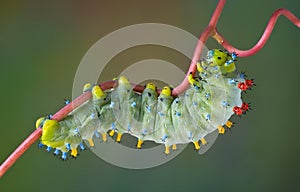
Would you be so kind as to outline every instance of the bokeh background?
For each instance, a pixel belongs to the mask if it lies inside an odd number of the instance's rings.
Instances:
[[[113,166],[96,157],[91,151],[83,151],[77,160],[73,159],[63,162],[37,147],[37,142],[22,156],[0,181],[0,191],[52,191],[166,191],[293,191],[298,191],[300,147],[299,105],[300,90],[299,71],[300,30],[282,16],[265,47],[257,54],[248,58],[239,58],[238,69],[247,72],[248,76],[254,77],[257,85],[253,90],[244,95],[245,100],[251,102],[254,110],[240,119],[234,118],[236,125],[232,130],[219,138],[211,149],[205,154],[200,156],[194,150],[192,145],[188,146],[185,151],[167,164],[147,170],[129,170]],[[217,1],[206,0],[198,1],[46,1],[0,1],[0,77],[1,87],[0,102],[1,108],[0,163],[34,130],[35,120],[42,115],[54,113],[62,107],[64,98],[71,98],[73,80],[77,67],[85,53],[94,43],[107,34],[122,27],[134,24],[153,22],[174,25],[198,36],[208,23]],[[271,2],[266,0],[238,1],[239,0],[228,1],[222,14],[218,26],[219,31],[234,45],[239,48],[249,48],[257,41],[273,11],[280,7],[286,7],[300,18],[300,0],[275,0]],[[178,52],[157,46],[140,46],[125,51],[118,55],[111,61],[111,65],[120,68],[140,60],[153,58],[169,61],[186,70],[190,61]],[[107,68],[107,76],[98,80],[103,81],[118,75],[116,67]],[[206,44],[208,48],[218,47],[213,39]]]

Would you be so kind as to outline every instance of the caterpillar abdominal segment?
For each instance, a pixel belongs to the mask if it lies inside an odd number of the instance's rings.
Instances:
[[[231,128],[233,124],[229,119],[233,114],[241,115],[250,109],[250,105],[242,101],[241,96],[242,91],[250,89],[254,84],[253,80],[245,79],[245,74],[236,72],[235,62],[236,54],[230,54],[225,51],[215,49],[208,52],[207,57],[198,62],[197,66],[198,72],[197,76],[189,75],[188,79],[190,83],[190,87],[182,94],[176,97],[171,95],[171,89],[168,85],[164,87],[158,95],[156,87],[153,83],[148,83],[142,93],[136,92],[131,84],[126,78],[122,76],[115,80],[116,85],[113,89],[104,91],[97,85],[85,84],[83,92],[91,91],[93,97],[81,105],[70,113],[63,120],[59,121],[53,120],[49,117],[43,117],[37,120],[36,127],[42,127],[43,131],[41,139],[41,143],[47,146],[47,150],[55,149],[54,154],[61,154],[65,160],[69,151],[74,158],[78,155],[77,148],[84,149],[83,140],[87,141],[92,148],[94,146],[93,135],[97,137],[101,136],[104,143],[107,139],[107,133],[111,136],[117,134],[117,142],[120,142],[123,134],[126,133],[138,138],[137,148],[141,148],[144,141],[148,140],[165,145],[165,154],[170,153],[170,146],[174,151],[177,147],[176,144],[193,143],[196,150],[207,143],[205,139],[206,135],[216,130],[223,135],[225,131],[224,127]]]

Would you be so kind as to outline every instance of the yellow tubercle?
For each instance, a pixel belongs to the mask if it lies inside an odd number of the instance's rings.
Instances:
[[[172,145],[172,150],[176,150],[177,149],[177,145],[175,144]]]
[[[83,88],[83,92],[84,92],[88,91],[91,87],[91,84],[90,83],[86,83]]]
[[[201,85],[198,79],[196,80],[191,73],[190,75],[189,73],[188,79],[189,83],[193,86],[197,86],[199,89]]]
[[[201,73],[204,71],[204,68],[202,67],[200,62],[197,62],[196,66],[197,64],[197,70],[200,74]]]
[[[152,83],[148,83],[146,86],[146,89],[151,89],[155,91],[156,90],[156,86]]]
[[[202,145],[206,145],[207,144],[207,140],[206,142],[205,138],[201,138],[200,140],[201,140]]]
[[[76,157],[78,153],[77,150],[77,148],[72,148],[71,151],[71,155],[74,157]]]
[[[109,136],[113,137],[114,133],[115,135],[115,130],[111,130],[109,133]]]
[[[163,86],[163,90],[162,88],[161,94],[168,96],[171,96],[171,88],[169,86],[165,86],[164,88]]]
[[[138,139],[137,148],[140,149],[143,143],[143,140],[139,139]]]
[[[130,84],[130,83],[126,77],[122,76],[120,76],[118,81],[120,85],[121,84]]]
[[[100,87],[100,86],[97,85],[93,87],[92,92],[93,98],[94,100],[98,100],[102,98],[104,95],[105,94]]]
[[[167,156],[170,152],[170,146],[165,146],[165,153]]]
[[[218,127],[219,134],[224,134],[225,132],[225,128],[222,126],[218,126],[217,129]]]
[[[200,149],[200,145],[199,145],[198,141],[194,141],[196,142],[193,142],[195,149],[198,150]]]
[[[231,128],[233,124],[233,122],[229,121],[227,121],[225,125],[229,128]]]
[[[119,142],[121,141],[122,134],[120,133],[118,133],[117,136],[116,141]]]
[[[92,139],[88,139],[89,145],[92,147],[94,147],[94,143]]]
[[[189,74],[188,79],[189,83],[193,85],[195,81],[195,79],[194,79],[192,74]]]
[[[107,137],[106,133],[102,133],[102,139],[105,143],[107,141]]]

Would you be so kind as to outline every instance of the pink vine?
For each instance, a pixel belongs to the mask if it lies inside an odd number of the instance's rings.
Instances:
[[[271,17],[263,34],[257,44],[250,49],[246,50],[240,50],[231,45],[221,34],[217,31],[216,26],[222,11],[227,0],[220,0],[214,12],[208,25],[203,32],[200,37],[196,46],[192,60],[186,77],[180,85],[173,90],[172,94],[176,96],[177,95],[183,92],[187,89],[189,85],[187,78],[191,71],[194,74],[196,71],[196,65],[197,61],[199,61],[204,45],[208,39],[210,37],[214,38],[221,45],[226,49],[231,52],[235,52],[239,57],[247,57],[255,54],[264,46],[268,39],[279,16],[283,15],[299,28],[300,28],[300,19],[299,19],[287,9],[279,9],[274,12]],[[0,179],[5,173],[15,162],[35,141],[39,139],[42,134],[42,129],[38,128],[28,136],[8,158],[4,161],[0,167]],[[65,117],[74,109],[79,106],[86,101],[91,98],[91,92],[86,92],[77,98],[57,112],[52,118],[59,121]],[[100,85],[103,90],[111,89],[114,85],[114,81],[108,81],[110,82],[105,82]],[[144,87],[137,85],[134,88],[135,91],[141,92]]]

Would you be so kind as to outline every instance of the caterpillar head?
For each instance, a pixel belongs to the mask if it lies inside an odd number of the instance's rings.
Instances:
[[[161,90],[161,94],[165,95],[166,96],[171,96],[171,88],[168,86],[167,86],[163,87],[163,89]]]

